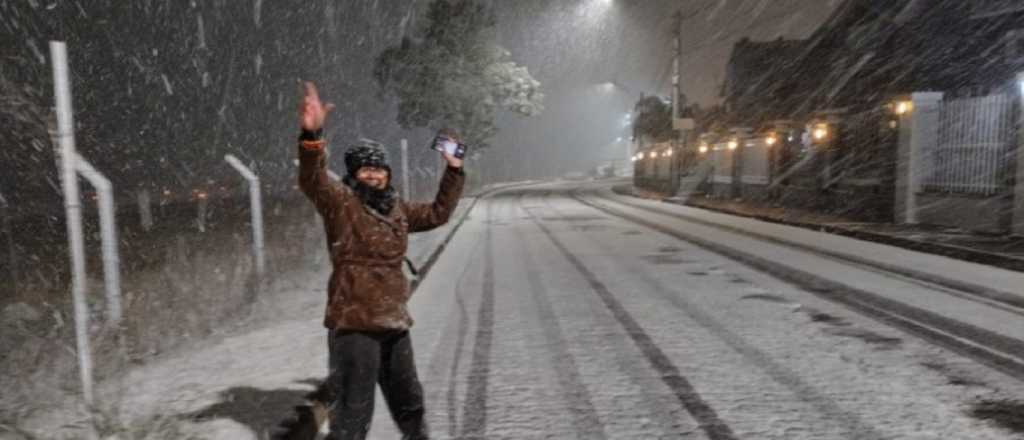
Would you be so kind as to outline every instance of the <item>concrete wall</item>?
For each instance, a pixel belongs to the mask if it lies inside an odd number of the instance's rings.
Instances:
[[[1014,194],[1013,209],[1010,222],[1012,232],[1017,235],[1024,236],[1024,143],[1019,141],[1016,150],[1016,171],[1015,178],[1016,186]]]
[[[911,96],[912,110],[900,116],[899,150],[897,156],[895,191],[895,222],[915,224],[920,222],[918,194],[921,190],[921,177],[925,151],[938,142],[940,106],[943,98],[943,93],[915,93]]]
[[[980,197],[962,196],[950,194],[935,194],[923,193],[918,195],[919,210],[918,215],[921,223],[946,226],[957,227],[965,230],[992,233],[1004,233],[1008,232],[1010,219],[1009,202],[1008,197]]]

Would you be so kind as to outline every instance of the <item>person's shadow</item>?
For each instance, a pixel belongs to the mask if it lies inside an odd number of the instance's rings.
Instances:
[[[288,440],[311,440],[315,438],[318,428],[317,417],[310,405],[311,401],[326,402],[326,391],[320,379],[307,379],[299,382],[317,387],[315,391],[296,389],[286,389],[266,390],[249,387],[236,387],[220,392],[222,401],[192,413],[180,414],[179,418],[194,421],[201,421],[226,418],[233,420],[251,429],[259,439]]]

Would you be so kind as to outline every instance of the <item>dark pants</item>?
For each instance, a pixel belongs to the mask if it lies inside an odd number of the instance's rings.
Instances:
[[[333,440],[364,439],[369,431],[374,408],[375,386],[379,383],[392,416],[403,435],[403,439],[428,439],[428,432],[425,420],[423,390],[416,371],[409,331],[375,332],[331,331],[329,335],[330,373],[327,381],[333,401],[330,406],[330,426]]]

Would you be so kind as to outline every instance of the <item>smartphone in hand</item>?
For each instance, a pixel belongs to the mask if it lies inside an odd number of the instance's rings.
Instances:
[[[465,144],[459,143],[451,139],[444,136],[438,136],[433,141],[431,145],[431,149],[441,152],[446,152],[456,158],[463,159],[468,148]]]

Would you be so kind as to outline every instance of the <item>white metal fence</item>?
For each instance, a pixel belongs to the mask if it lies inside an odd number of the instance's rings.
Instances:
[[[742,161],[741,174],[742,182],[747,184],[766,185],[770,183],[770,158],[769,153],[771,146],[768,145],[764,137],[759,137],[746,140],[742,144]]]
[[[982,97],[958,99],[941,103],[938,139],[925,154],[925,170],[922,184],[926,191],[969,194],[985,196],[996,194],[1008,189],[1006,175],[1011,164],[1012,146],[1015,140],[1014,121],[1014,101],[1013,96],[1002,94]]]
[[[735,150],[729,148],[727,143],[719,143],[711,146],[711,151],[714,168],[714,172],[711,179],[715,183],[733,183],[733,178],[734,154]]]

